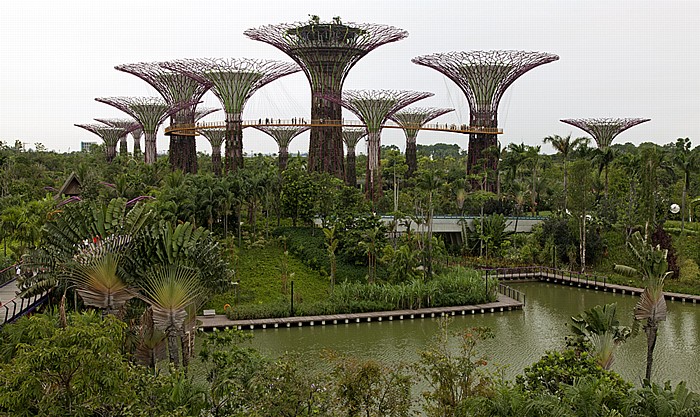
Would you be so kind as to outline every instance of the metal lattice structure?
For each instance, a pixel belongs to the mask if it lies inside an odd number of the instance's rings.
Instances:
[[[109,163],[116,157],[116,146],[122,136],[125,136],[125,130],[122,128],[107,126],[100,124],[75,124],[75,126],[85,129],[100,137],[103,141],[105,145],[106,158]]]
[[[221,155],[221,146],[225,139],[226,135],[226,128],[212,128],[210,129],[203,129],[201,133],[209,142],[211,146],[212,152],[212,168],[215,175],[217,176],[221,175],[222,170]]]
[[[409,34],[404,30],[385,25],[341,22],[338,17],[331,22],[321,22],[316,18],[309,21],[265,26],[247,30],[243,33],[250,38],[270,44],[288,55],[302,68],[310,83],[312,95],[311,102],[311,120],[342,120],[342,109],[338,101],[328,101],[324,97],[331,96],[340,100],[344,81],[352,67],[365,55],[379,46],[406,38]],[[318,126],[311,129],[309,149],[308,166],[311,171],[328,172],[340,178],[343,174],[343,153],[342,130],[340,126]]]
[[[136,158],[140,157],[142,153],[141,148],[140,142],[144,132],[142,126],[139,125],[139,128],[136,129],[131,132],[134,144],[133,149],[133,156]]]
[[[416,143],[417,135],[421,127],[430,121],[444,114],[454,111],[454,109],[448,108],[414,107],[416,108],[405,109],[394,114],[391,119],[401,126],[406,136],[406,148],[405,155],[408,168],[407,177],[411,177],[417,169],[417,145]]]
[[[226,140],[225,163],[227,171],[234,171],[243,164],[243,142],[242,113],[247,100],[261,87],[283,76],[297,72],[301,70],[296,64],[289,62],[240,58],[228,59],[198,59],[180,60],[162,63],[164,67],[180,72],[204,84],[208,85],[220,101],[226,114],[226,125],[227,133]]]
[[[130,133],[140,128],[139,122],[133,119],[125,118],[95,118],[94,120],[104,124],[111,127],[121,128],[125,130],[122,136],[119,140],[119,154],[122,156],[126,156],[128,153],[126,136]]]
[[[199,108],[195,110],[194,117],[194,121],[195,123],[199,121],[208,115],[221,110],[220,108]]]
[[[292,140],[300,134],[309,130],[309,126],[255,126],[256,129],[261,131],[272,137],[278,145],[279,150],[278,157],[278,162],[279,170],[282,171],[286,169],[288,160],[288,147]]]
[[[407,106],[419,100],[432,96],[434,93],[403,90],[351,90],[343,92],[342,99],[332,95],[323,95],[327,100],[337,102],[355,114],[366,125],[367,135],[367,171],[366,184],[367,198],[375,203],[381,194],[380,155],[381,133],[382,125],[398,111]]]
[[[357,144],[363,137],[367,136],[367,128],[362,128],[344,127],[342,130],[343,141],[347,147],[347,151],[345,165],[345,180],[346,184],[353,187],[357,186],[356,169],[356,156],[355,149]]]
[[[497,116],[499,103],[507,88],[517,79],[525,73],[536,67],[560,59],[557,55],[546,53],[509,50],[500,51],[470,51],[439,53],[416,57],[411,62],[435,69],[454,81],[464,93],[470,107],[470,126],[475,127],[498,128]],[[476,175],[478,167],[496,170],[498,163],[497,157],[486,149],[499,145],[495,134],[473,133],[469,138],[467,173]],[[495,181],[488,181],[488,187],[492,192],[495,187]]]
[[[166,103],[163,99],[156,97],[108,97],[106,98],[95,98],[96,101],[111,105],[128,114],[139,122],[145,134],[145,150],[144,159],[147,164],[151,164],[155,162],[157,153],[156,144],[156,137],[157,131],[164,120],[172,114],[184,108],[191,106],[196,103],[188,102],[184,102],[173,105]]]
[[[638,118],[588,118],[586,119],[562,119],[561,122],[578,127],[591,135],[597,144],[598,148],[603,149],[609,147],[612,143],[615,137],[624,131],[632,127],[645,122],[650,121],[650,119]]]
[[[166,68],[156,62],[142,62],[132,64],[116,65],[115,69],[137,76],[155,88],[158,92],[169,105],[174,105],[184,102],[191,102],[192,104],[181,109],[171,115],[171,124],[181,124],[196,123],[196,106],[209,88],[208,84],[199,82],[190,77]],[[169,155],[169,160],[173,169],[178,169],[188,173],[196,173],[197,167],[196,141],[194,136],[174,134],[170,136]]]

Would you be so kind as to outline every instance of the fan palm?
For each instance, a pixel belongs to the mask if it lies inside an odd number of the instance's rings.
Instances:
[[[151,307],[153,311],[153,319],[154,327],[165,332],[168,340],[168,350],[170,360],[175,366],[179,366],[178,337],[183,333],[188,317],[188,309],[197,304],[204,292],[196,270],[180,265],[173,264],[162,266],[156,266],[147,273],[143,290],[144,294],[143,298]]]
[[[663,290],[664,280],[674,272],[668,270],[667,254],[669,250],[661,249],[659,245],[653,246],[644,239],[638,231],[627,244],[638,261],[638,268],[622,265],[615,265],[615,270],[620,273],[631,276],[636,275],[642,277],[645,283],[645,288],[634,309],[634,319],[639,321],[646,320],[643,328],[647,336],[646,380],[650,380],[653,361],[653,353],[657,337],[658,325],[660,321],[665,321],[667,317],[667,308]]]

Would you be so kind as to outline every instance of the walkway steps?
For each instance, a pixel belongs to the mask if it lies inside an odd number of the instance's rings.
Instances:
[[[205,316],[196,316],[200,323],[199,328],[205,330],[232,328],[243,330],[311,326],[319,326],[382,321],[390,321],[462,315],[491,313],[523,309],[523,303],[500,294],[496,302],[466,306],[461,306],[417,309],[413,310],[401,310],[346,314],[276,318],[245,320],[229,320],[225,315]]]

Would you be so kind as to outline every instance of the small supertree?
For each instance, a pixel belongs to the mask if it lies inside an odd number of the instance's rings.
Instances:
[[[82,128],[91,132],[100,137],[104,142],[107,162],[111,162],[116,157],[116,147],[121,137],[125,135],[125,130],[121,128],[106,126],[98,124],[75,124],[75,126]]]
[[[394,114],[391,119],[401,126],[406,136],[406,148],[405,155],[408,168],[406,176],[410,178],[417,169],[417,149],[416,140],[418,132],[423,125],[436,118],[444,114],[454,111],[454,109],[448,108],[439,108],[417,107],[400,111]]]
[[[113,127],[124,129],[124,133],[119,140],[119,154],[122,156],[128,155],[127,142],[126,138],[129,133],[141,128],[139,122],[133,119],[125,118],[95,118],[94,120],[104,124],[108,126]]]
[[[255,126],[255,128],[267,134],[273,138],[278,145],[279,150],[278,159],[279,170],[282,171],[286,170],[288,159],[288,149],[289,145],[294,138],[305,131],[309,130],[309,126]]]
[[[143,127],[139,125],[139,127],[131,132],[134,144],[133,149],[133,156],[136,158],[140,157],[142,153],[141,148],[141,138],[143,135]]]
[[[243,165],[243,141],[242,114],[247,100],[261,87],[283,76],[297,72],[301,70],[295,63],[267,60],[258,60],[242,58],[231,59],[200,59],[180,60],[162,63],[164,67],[180,72],[204,84],[211,86],[211,90],[219,99],[226,114],[226,140],[225,163],[227,171],[234,171]]]
[[[595,141],[599,150],[601,162],[600,166],[605,173],[604,187],[604,191],[606,198],[608,195],[608,165],[613,160],[614,155],[610,147],[615,137],[624,131],[636,125],[649,121],[651,119],[637,118],[591,118],[587,119],[563,119],[559,121],[578,127],[591,135]]]
[[[380,168],[380,151],[381,133],[383,125],[393,114],[405,107],[419,100],[432,96],[432,93],[400,90],[353,90],[343,92],[342,98],[331,95],[323,95],[328,101],[336,101],[359,117],[366,126],[368,136],[367,155],[366,197],[375,204],[381,195],[382,190]]]
[[[284,52],[301,66],[310,83],[312,93],[311,104],[311,119],[317,121],[327,120],[338,121],[342,119],[342,109],[339,103],[344,82],[351,68],[365,55],[379,46],[403,39],[409,35],[407,31],[384,25],[342,22],[337,16],[330,22],[321,22],[315,15],[309,21],[286,24],[269,25],[247,30],[243,33],[250,38],[270,44]],[[341,126],[325,126],[321,124],[311,128],[309,149],[308,166],[311,171],[328,172],[340,178],[343,176],[343,153],[342,130]],[[326,95],[338,99],[332,102],[325,100]]]
[[[155,97],[108,97],[106,98],[95,98],[96,101],[111,105],[123,111],[131,116],[138,121],[141,125],[145,134],[145,152],[144,157],[145,163],[150,164],[155,162],[157,153],[156,142],[157,131],[164,120],[172,114],[182,109],[193,105],[193,102],[184,102],[173,105],[167,103],[162,99]]]
[[[342,132],[343,140],[347,148],[345,171],[345,180],[346,184],[353,187],[357,187],[356,170],[356,156],[355,149],[357,144],[363,137],[367,136],[367,128],[343,127]]]
[[[180,73],[172,71],[155,62],[147,63],[142,62],[132,64],[116,65],[115,69],[137,76],[154,87],[169,105],[176,105],[183,102],[193,103],[171,114],[171,124],[191,124],[196,122],[196,107],[202,97],[210,87],[207,83],[202,83]],[[196,143],[194,133],[188,135],[181,132],[177,132],[170,135],[169,157],[172,169],[179,169],[185,172],[196,173],[197,167]]]
[[[479,171],[496,170],[498,165],[497,156],[487,150],[499,145],[496,135],[498,124],[497,117],[500,100],[508,87],[523,74],[536,67],[560,59],[557,55],[547,53],[506,50],[502,51],[477,51],[438,53],[414,58],[412,62],[432,68],[442,73],[456,83],[466,96],[470,109],[470,127],[476,133],[470,133],[467,170],[468,174],[479,174]],[[495,191],[495,180],[487,181],[488,190]]]
[[[226,128],[210,128],[208,129],[202,129],[201,133],[210,143],[212,151],[212,168],[215,175],[220,176],[222,171],[221,156],[221,146],[225,139],[226,133]]]

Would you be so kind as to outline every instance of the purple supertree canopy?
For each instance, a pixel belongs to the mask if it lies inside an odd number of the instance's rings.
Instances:
[[[75,124],[75,126],[85,129],[99,136],[104,141],[107,160],[112,161],[116,155],[116,146],[119,141],[126,133],[125,129],[116,127],[107,126],[100,124]]]
[[[343,140],[345,144],[348,148],[348,150],[354,150],[357,144],[361,139],[367,135],[367,130],[363,127],[343,127],[342,134],[343,132]]]
[[[411,61],[417,64],[430,67],[442,73],[456,83],[464,93],[469,104],[473,119],[479,115],[483,117],[495,117],[499,103],[505,91],[515,80],[528,71],[536,67],[560,59],[557,55],[546,53],[509,50],[498,50],[494,51],[469,51],[438,53],[416,57]]]
[[[562,119],[560,121],[577,127],[590,134],[596,142],[599,148],[605,148],[611,145],[615,137],[624,131],[636,125],[649,121],[651,119],[637,118],[589,118],[587,119]]]
[[[254,126],[254,128],[263,132],[273,138],[279,147],[288,147],[292,140],[297,136],[305,131],[309,130],[309,126]]]
[[[141,127],[140,123],[135,119],[123,118],[96,118],[93,120],[104,124],[111,127],[120,128],[124,130],[126,134],[133,132]]]
[[[435,118],[455,110],[451,108],[413,107],[401,110],[392,115],[390,118],[402,127],[405,132],[407,137],[415,137],[416,133],[424,125]]]
[[[194,122],[197,122],[206,116],[213,113],[221,110],[221,108],[199,108],[195,110],[194,117]]]
[[[139,122],[146,133],[155,133],[162,122],[170,115],[184,108],[197,104],[197,102],[187,101],[174,104],[169,104],[162,99],[157,97],[106,97],[104,98],[95,98],[96,101],[111,105],[123,111],[131,116]]]

